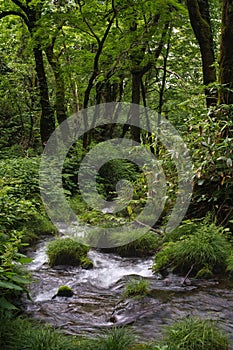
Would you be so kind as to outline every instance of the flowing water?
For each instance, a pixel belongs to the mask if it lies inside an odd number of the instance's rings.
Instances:
[[[34,317],[62,328],[66,333],[81,335],[89,334],[94,335],[104,329],[117,325],[128,325],[140,335],[141,339],[147,340],[159,337],[164,324],[170,323],[180,317],[194,315],[215,319],[227,331],[233,344],[233,283],[227,282],[187,280],[185,284],[181,278],[171,274],[166,279],[161,279],[159,275],[153,275],[150,268],[154,259],[122,258],[113,254],[102,253],[95,250],[89,251],[89,257],[94,261],[94,270],[85,270],[78,267],[70,267],[58,266],[54,268],[50,268],[47,263],[46,246],[50,238],[47,237],[37,245],[35,250],[28,253],[34,260],[28,267],[34,277],[34,281],[30,288],[31,300],[25,300],[24,305],[27,312]],[[151,292],[148,296],[141,299],[130,299],[122,300],[122,291],[127,280],[132,277],[141,277],[147,278],[151,288]],[[70,286],[74,292],[73,297],[57,297],[52,299],[60,285]]]

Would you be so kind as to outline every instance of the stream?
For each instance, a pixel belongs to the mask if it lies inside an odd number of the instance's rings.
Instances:
[[[46,246],[51,238],[45,236],[28,255],[34,259],[28,266],[33,278],[33,282],[30,287],[31,301],[25,298],[23,302],[25,311],[33,317],[44,321],[62,329],[67,333],[79,335],[95,335],[99,333],[105,328],[109,328],[115,325],[129,325],[139,336],[142,341],[160,337],[162,326],[182,317],[195,316],[206,317],[217,320],[218,324],[229,334],[233,348],[233,283],[224,281],[187,280],[184,285],[183,278],[170,274],[163,280],[160,275],[153,275],[150,268],[154,259],[150,258],[143,259],[135,258],[122,258],[116,255],[104,253],[96,250],[91,250],[88,255],[94,261],[94,269],[86,270],[76,267],[59,266],[52,268],[47,264]],[[151,293],[147,296],[140,299],[130,299],[122,300],[122,293],[126,282],[130,277],[140,278],[140,276],[147,279],[150,283]],[[52,299],[60,285],[70,286],[75,294],[71,297],[58,297]]]

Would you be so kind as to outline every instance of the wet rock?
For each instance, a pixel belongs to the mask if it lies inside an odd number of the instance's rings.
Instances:
[[[54,299],[57,297],[71,297],[75,294],[74,293],[70,287],[66,286],[62,286],[60,287],[59,288],[57,294],[56,294],[51,298]]]

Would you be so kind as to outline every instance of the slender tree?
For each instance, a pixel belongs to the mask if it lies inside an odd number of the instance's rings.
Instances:
[[[187,0],[187,5],[191,24],[195,35],[200,47],[201,54],[202,60],[203,82],[205,86],[206,103],[207,107],[209,107],[217,104],[217,92],[215,89],[209,88],[209,85],[216,82],[217,79],[216,74],[215,62],[214,43],[212,30],[210,17],[209,4],[209,0]]]
[[[222,0],[222,11],[221,34],[220,57],[220,74],[219,78],[221,86],[220,95],[220,103],[225,104],[233,104],[233,25],[232,27],[233,19],[233,0]]]

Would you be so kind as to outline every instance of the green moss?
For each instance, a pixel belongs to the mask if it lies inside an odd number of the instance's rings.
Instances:
[[[80,260],[81,267],[88,270],[93,268],[94,266],[93,261],[87,257],[82,257]]]
[[[58,289],[57,296],[66,297],[72,297],[74,293],[70,287],[66,286],[60,286]]]
[[[31,219],[25,222],[25,224],[23,228],[23,237],[22,242],[32,244],[36,242],[39,236],[43,234],[46,235],[55,235],[58,231],[57,229],[49,219],[47,216],[38,212],[37,214],[33,215]]]
[[[157,250],[159,246],[159,239],[154,232],[150,232],[144,233],[144,230],[139,229],[132,231],[127,231],[125,230],[121,232],[112,234],[110,230],[110,233],[107,227],[99,230],[99,234],[96,230],[95,232],[89,234],[89,242],[93,245],[97,246],[103,251],[117,254],[123,257],[144,257],[154,255]],[[110,248],[102,248],[107,245]],[[130,242],[126,244],[125,242]]]
[[[198,271],[195,277],[198,278],[203,279],[201,278],[208,279],[213,277],[213,273],[211,269],[207,266],[203,268]]]
[[[82,244],[75,240],[70,238],[66,238],[62,239],[61,238],[53,241],[49,243],[47,249],[47,253],[49,258],[49,262],[50,266],[61,265],[65,265],[76,266],[80,265],[83,258],[86,258],[88,252],[90,248],[87,246]]]

